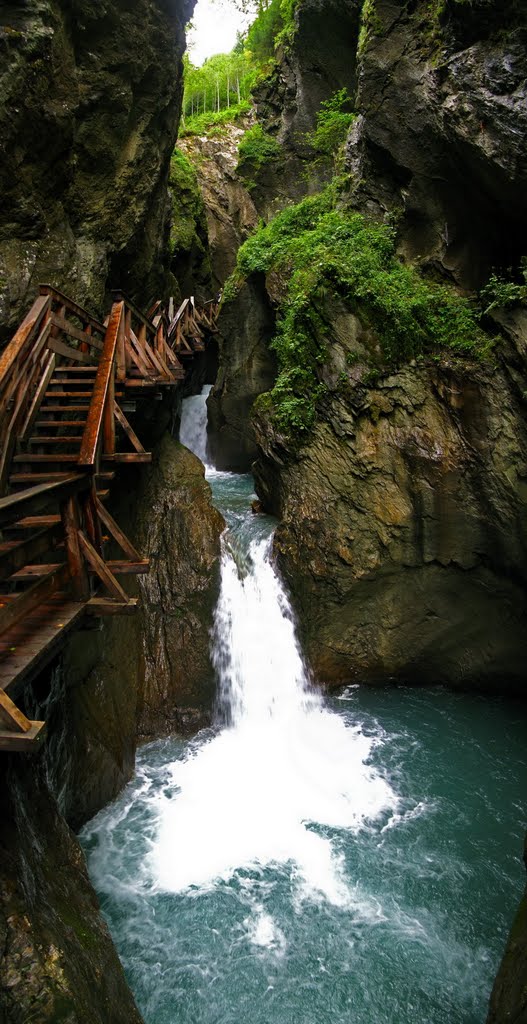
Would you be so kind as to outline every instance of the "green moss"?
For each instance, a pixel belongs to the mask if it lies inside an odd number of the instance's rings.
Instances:
[[[382,32],[382,25],[375,9],[375,0],[366,0],[363,4],[361,15],[361,24],[358,45],[358,49],[359,55],[363,51],[372,36],[379,36]]]
[[[260,124],[256,124],[245,133],[240,143],[238,150],[239,157],[238,170],[242,172],[248,167],[257,172],[266,164],[280,156],[282,151],[278,142],[266,132]]]
[[[203,203],[195,170],[188,158],[180,151],[176,149],[171,159],[170,172],[170,186],[173,192],[173,205],[174,213],[171,231],[171,250],[173,257],[181,250],[190,250],[195,240],[196,228],[203,215]]]
[[[283,275],[286,284],[285,297],[279,308],[278,329],[272,345],[278,356],[279,374],[271,395],[275,420],[279,428],[292,435],[305,433],[313,425],[324,389],[319,380],[319,366],[324,361],[331,330],[327,312],[331,295],[340,296],[365,325],[374,329],[379,339],[387,366],[392,367],[424,353],[433,354],[447,350],[472,357],[482,356],[490,349],[491,341],[478,325],[479,314],[467,300],[448,287],[425,280],[416,269],[401,262],[396,255],[393,228],[369,221],[361,214],[338,207],[347,180],[337,178],[324,191],[282,211],[268,226],[261,227],[239,250],[236,270],[227,287],[229,297],[251,273],[275,271]]]

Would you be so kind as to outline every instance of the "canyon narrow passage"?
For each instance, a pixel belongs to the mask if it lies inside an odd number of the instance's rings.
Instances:
[[[520,846],[520,823],[524,812],[525,726],[513,702],[425,690],[367,690],[354,686],[326,699],[311,686],[296,635],[294,616],[271,556],[273,519],[251,513],[252,479],[246,476],[219,472],[209,466],[206,473],[217,505],[229,525],[223,543],[221,591],[211,640],[219,684],[215,725],[189,741],[169,737],[141,749],[135,778],[122,795],[83,829],[82,838],[93,882],[146,1024],[241,1024],[307,1024],[313,1022],[480,1024],[519,891],[514,851]],[[206,463],[206,398],[209,389],[185,402],[181,438]]]

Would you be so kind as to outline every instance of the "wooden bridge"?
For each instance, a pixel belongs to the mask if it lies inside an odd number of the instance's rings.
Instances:
[[[30,721],[15,704],[24,687],[56,653],[67,635],[84,616],[134,612],[137,602],[124,591],[118,577],[147,572],[149,567],[104,506],[117,463],[142,463],[151,461],[128,418],[142,400],[161,397],[165,388],[177,386],[185,375],[185,365],[204,348],[206,333],[214,330],[218,304],[211,302],[199,308],[191,297],[176,310],[172,299],[167,305],[158,301],[146,315],[122,294],[116,292],[109,317],[104,324],[53,287],[44,285],[26,318],[0,356],[0,724],[0,750],[25,751],[37,745],[45,733],[45,723]],[[107,545],[119,548],[120,558],[107,558]]]

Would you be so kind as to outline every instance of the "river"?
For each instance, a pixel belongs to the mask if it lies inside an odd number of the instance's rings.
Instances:
[[[526,729],[523,706],[504,699],[456,694],[439,689],[350,687],[324,698],[311,684],[296,637],[294,615],[270,555],[274,520],[251,512],[252,480],[247,476],[222,473],[206,470],[215,501],[230,527],[223,543],[221,587],[211,644],[219,682],[215,725],[190,740],[164,739],[140,748],[135,778],[115,802],[98,814],[81,833],[91,875],[130,983],[147,1024],[463,1024],[483,1024],[491,987],[522,886],[522,825],[525,821]],[[206,462],[205,394],[186,401],[181,438]]]

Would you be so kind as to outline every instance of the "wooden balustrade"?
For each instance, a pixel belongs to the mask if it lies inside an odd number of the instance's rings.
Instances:
[[[134,612],[138,600],[128,596],[117,576],[148,572],[148,566],[104,507],[105,487],[117,462],[145,462],[151,460],[125,414],[141,398],[160,394],[185,376],[181,356],[186,360],[204,348],[204,331],[214,331],[218,305],[213,302],[199,309],[193,298],[185,299],[174,315],[174,301],[154,303],[146,317],[127,297],[117,292],[106,325],[52,286],[43,285],[31,310],[0,357],[0,687],[0,750],[31,750],[45,734],[44,723],[29,721],[13,702],[25,683],[56,653],[65,636],[85,614],[99,615]],[[109,536],[125,557],[111,560],[105,555],[105,540]],[[133,450],[117,452],[117,435]]]

